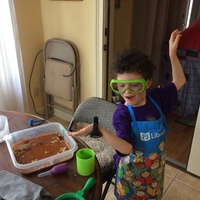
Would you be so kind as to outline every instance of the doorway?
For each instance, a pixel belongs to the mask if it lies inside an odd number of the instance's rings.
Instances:
[[[161,62],[162,52],[164,44],[168,42],[171,32],[177,28],[182,29],[186,21],[186,12],[188,5],[188,0],[182,0],[181,2],[178,0],[165,0],[161,1],[157,0],[148,0],[150,1],[142,0],[128,0],[124,1],[120,0],[116,0],[114,1],[108,0],[108,31],[108,37],[107,46],[108,44],[107,55],[108,58],[107,63],[108,79],[107,94],[108,100],[112,100],[112,95],[109,86],[109,82],[111,79],[111,72],[109,67],[111,64],[114,55],[119,51],[126,47],[128,48],[132,46],[142,51],[150,57],[156,67],[153,79],[153,86],[156,87],[161,84],[160,76],[162,63]]]
[[[189,0],[185,0],[181,1],[177,0],[165,0],[161,1],[149,0],[150,1],[142,0],[125,0],[127,1],[118,0],[112,1],[108,0],[108,29],[109,31],[107,45],[108,45],[107,54],[107,91],[106,96],[108,100],[112,101],[112,91],[110,90],[109,83],[111,79],[111,72],[109,67],[115,53],[121,50],[125,47],[129,47],[134,46],[148,55],[156,66],[156,68],[153,79],[154,81],[153,88],[162,85],[162,60],[164,45],[168,42],[171,32],[177,28],[184,30],[187,19],[189,4]],[[190,127],[176,122],[178,116],[171,113],[168,121],[171,131],[170,135],[168,138],[168,156],[167,160],[172,163],[186,169],[188,159],[194,131],[194,127]],[[191,18],[190,23],[193,22]],[[182,134],[176,134],[178,133],[184,133]]]

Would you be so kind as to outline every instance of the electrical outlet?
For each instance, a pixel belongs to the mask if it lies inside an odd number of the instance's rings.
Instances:
[[[40,96],[39,95],[39,91],[38,87],[37,87],[33,89],[33,93],[34,97]]]

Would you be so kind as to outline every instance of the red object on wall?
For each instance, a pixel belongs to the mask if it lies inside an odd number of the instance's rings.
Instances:
[[[200,51],[200,18],[199,18],[194,22],[186,29],[182,32],[182,37],[180,39],[179,44],[179,48],[186,50],[191,49],[198,51]]]

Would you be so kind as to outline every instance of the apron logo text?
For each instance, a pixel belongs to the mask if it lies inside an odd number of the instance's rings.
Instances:
[[[165,134],[165,129],[160,133],[155,132],[157,133],[149,133],[151,132],[144,133],[140,133],[140,139],[143,141],[149,141],[149,140],[158,138]]]

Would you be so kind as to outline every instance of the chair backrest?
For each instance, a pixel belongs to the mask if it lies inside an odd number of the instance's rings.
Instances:
[[[72,127],[74,122],[81,122],[90,124],[93,123],[93,119],[96,115],[97,116],[99,120],[99,124],[107,130],[113,133],[116,133],[112,124],[112,120],[113,114],[117,107],[117,105],[113,103],[98,97],[90,97],[82,102],[77,108],[70,123],[68,130],[71,130]]]

